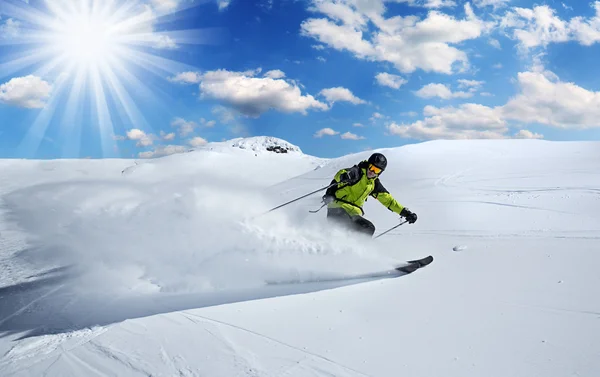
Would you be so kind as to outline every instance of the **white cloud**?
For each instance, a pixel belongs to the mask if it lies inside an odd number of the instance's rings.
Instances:
[[[349,102],[356,105],[361,104],[365,104],[365,101],[355,96],[349,89],[341,87],[337,87],[331,88],[321,90],[319,94],[325,97],[327,101],[332,104],[336,102]]]
[[[18,37],[20,34],[20,22],[16,21],[11,18],[8,18],[4,23],[0,25],[0,39],[10,39]]]
[[[495,69],[500,69],[504,66],[500,63],[497,63],[492,66]]]
[[[171,123],[171,127],[176,127],[180,136],[184,137],[194,132],[194,131],[198,126],[195,122],[191,121],[187,121],[184,119],[179,117],[174,119]]]
[[[455,107],[438,108],[431,106],[425,106],[424,113],[426,118],[407,125],[402,124],[400,125],[394,122],[387,126],[390,133],[407,138],[420,140],[437,139],[465,139],[502,138],[505,132],[508,130],[506,120],[502,119],[500,111],[481,105],[468,103]]]
[[[477,38],[491,28],[491,24],[482,21],[476,17],[468,2],[464,7],[467,17],[461,20],[437,11],[430,11],[425,19],[420,20],[415,16],[397,16],[386,19],[383,15],[385,8],[381,1],[357,1],[347,2],[344,7],[344,15],[334,14],[330,8],[324,9],[326,4],[339,4],[333,0],[317,0],[318,7],[328,18],[310,18],[301,23],[301,34],[313,38],[334,49],[349,51],[359,58],[372,61],[389,62],[402,72],[409,73],[418,69],[449,74],[454,72],[458,63],[464,70],[468,65],[468,59],[466,53],[451,45]],[[362,27],[366,16],[378,29],[366,35]],[[352,16],[346,14],[351,9]],[[370,40],[365,38],[372,35]]]
[[[583,129],[600,127],[600,92],[589,91],[572,83],[558,81],[555,75],[549,75],[543,72],[523,72],[518,74],[518,82],[520,89],[520,93],[509,101],[502,109],[504,117],[526,123],[539,123],[561,128],[570,128]]]
[[[490,39],[489,42],[490,45],[495,48],[499,50],[503,49],[502,48],[499,41],[496,39]]]
[[[385,86],[396,89],[399,89],[402,85],[407,83],[408,81],[400,76],[383,72],[382,73],[378,73],[375,77],[379,85]]]
[[[160,157],[179,153],[183,153],[187,150],[184,146],[178,145],[167,145],[165,146],[158,146],[152,151],[141,152],[138,154],[139,158],[147,158]]]
[[[174,140],[175,136],[175,133],[165,133],[164,131],[160,131],[160,135],[163,140],[168,141]]]
[[[542,134],[534,133],[528,130],[521,130],[515,134],[513,138],[522,139],[543,139],[544,137]]]
[[[302,32],[303,35],[312,37],[324,44],[339,50],[347,50],[355,54],[360,58],[369,58],[376,55],[376,51],[370,42],[363,40],[363,35],[362,31],[346,25],[339,25],[327,19],[321,18],[319,19],[308,19],[301,24]]]
[[[218,9],[221,11],[226,9],[230,4],[232,0],[215,0],[217,1]]]
[[[197,84],[201,82],[201,79],[202,75],[198,72],[194,72],[188,71],[190,72],[182,72],[173,77],[169,77],[169,81],[178,83],[187,84]]]
[[[368,119],[373,123],[374,123],[379,119],[381,119],[390,118],[378,112],[374,112],[370,118]]]
[[[215,99],[235,109],[244,115],[256,117],[271,109],[288,113],[299,112],[305,115],[308,109],[324,110],[330,109],[327,105],[317,100],[311,94],[302,95],[299,87],[293,82],[280,79],[274,79],[266,77],[262,78],[253,77],[256,72],[233,72],[221,69],[216,71],[210,71],[203,74],[200,86],[203,98]]]
[[[360,123],[353,123],[353,127],[364,127],[364,125]]]
[[[153,47],[157,49],[174,49],[178,48],[178,46],[175,41],[175,40],[168,36],[164,35],[158,35],[154,34],[152,38],[154,41]]]
[[[201,137],[194,137],[188,142],[190,146],[197,147],[207,144],[207,140]]]
[[[329,136],[333,136],[338,134],[340,133],[330,128],[323,128],[315,133],[313,136],[316,138],[320,138],[326,135]]]
[[[452,92],[448,86],[443,84],[435,83],[431,83],[422,87],[422,88],[415,92],[416,95],[422,98],[429,98],[438,97],[443,99],[462,98],[468,98],[473,96],[472,92],[466,92],[462,91],[456,92]]]
[[[207,121],[206,119],[202,118],[201,117],[200,122],[201,124],[206,127],[214,127],[216,125],[216,121],[214,120]]]
[[[422,5],[426,8],[437,8],[452,7],[456,6],[456,2],[452,0],[426,0],[424,4]]]
[[[492,6],[494,9],[503,7],[507,5],[511,0],[473,0],[473,4],[477,7],[483,8],[482,7]]]
[[[600,128],[600,92],[590,91],[572,83],[563,82],[554,74],[538,66],[536,71],[522,72],[518,74],[519,93],[502,106],[492,107],[471,103],[463,104],[458,107],[449,107],[439,108],[427,105],[424,109],[425,119],[409,124],[392,123],[388,125],[389,132],[403,137],[422,140],[433,139],[498,138],[508,138],[509,122],[524,124],[540,124],[565,129],[581,129]],[[512,138],[543,138],[543,135],[520,129]]]
[[[157,9],[161,11],[167,12],[171,12],[175,10],[178,6],[179,2],[179,0],[151,0],[152,5]]]
[[[136,146],[139,147],[145,147],[149,146],[153,144],[153,139],[154,139],[153,135],[149,135],[147,134],[143,131],[139,129],[132,129],[128,131],[127,131],[126,135],[129,140],[135,140],[137,141]]]
[[[350,132],[347,132],[341,135],[342,140],[343,139],[354,140],[361,140],[366,138],[359,136]]]
[[[344,4],[343,2],[333,1],[314,1],[314,7],[310,9],[324,14],[337,21],[341,21],[343,24],[355,27],[362,27],[366,25],[368,19],[365,15],[355,11],[349,4]]]
[[[500,25],[507,30],[512,32],[512,37],[520,42],[520,46],[523,50],[527,50],[538,47],[545,47],[551,43],[559,43],[571,41],[576,41],[581,44],[587,46],[600,42],[600,1],[595,1],[592,5],[596,11],[594,17],[574,17],[567,22],[556,15],[556,11],[547,5],[536,6],[532,9],[526,8],[515,8],[503,17]]]
[[[45,101],[50,97],[52,86],[47,82],[36,76],[30,75],[27,76],[14,78],[0,86],[0,102],[5,103],[9,105],[27,108],[43,108],[45,105]]]
[[[269,78],[276,79],[280,79],[285,77],[286,76],[284,72],[280,70],[276,69],[278,70],[272,70],[265,73],[264,76]]]
[[[467,88],[476,89],[478,88],[485,83],[484,81],[472,80],[462,79],[456,80],[459,84],[459,88]]]

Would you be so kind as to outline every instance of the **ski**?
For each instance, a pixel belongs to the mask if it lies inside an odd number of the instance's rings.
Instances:
[[[301,279],[279,280],[275,281],[271,280],[265,282],[268,285],[303,284],[310,283],[315,283],[336,282],[356,280],[373,280],[387,278],[397,278],[413,272],[428,265],[434,261],[432,255],[421,259],[408,261],[406,265],[395,267],[389,270],[375,271],[375,272],[343,276],[333,276],[309,277]]]
[[[420,259],[408,261],[406,265],[397,267],[396,270],[403,272],[407,274],[411,273],[419,269],[428,265],[433,262],[434,258],[430,255],[428,256]]]

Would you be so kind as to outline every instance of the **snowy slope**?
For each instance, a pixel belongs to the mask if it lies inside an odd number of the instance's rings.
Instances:
[[[270,208],[327,185],[337,169],[353,165],[372,152],[366,152],[331,160],[315,159],[292,147],[287,153],[268,152],[269,138],[252,138],[209,144],[192,152],[149,161],[0,161],[0,376],[173,376],[598,376],[600,372],[600,278],[596,270],[600,260],[600,143],[527,140],[469,141],[438,141],[384,150],[390,164],[381,181],[399,201],[420,215],[417,224],[402,226],[371,243],[326,227],[325,212],[308,213],[320,206],[320,193],[258,218]],[[381,270],[401,261],[432,254],[437,260],[424,270],[398,279],[264,286],[264,280],[348,275]],[[364,208],[380,233],[398,223],[398,217],[371,199]]]

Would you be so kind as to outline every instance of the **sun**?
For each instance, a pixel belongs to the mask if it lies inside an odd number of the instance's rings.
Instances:
[[[56,30],[55,39],[56,47],[68,60],[73,61],[80,66],[86,66],[92,64],[108,62],[115,52],[115,48],[117,41],[114,35],[114,26],[104,19],[92,19],[87,15],[75,14],[60,29]]]
[[[20,27],[19,36],[10,43],[20,47],[20,52],[10,55],[10,61],[0,61],[0,78],[31,75],[41,77],[52,82],[52,96],[31,127],[21,144],[21,152],[25,155],[35,154],[51,124],[58,123],[63,143],[63,157],[72,157],[78,154],[81,142],[82,126],[97,131],[103,156],[115,156],[114,137],[125,132],[115,129],[116,125],[128,125],[152,133],[153,128],[139,106],[138,94],[155,103],[162,103],[148,87],[150,77],[154,77],[155,82],[164,81],[185,70],[198,70],[193,66],[166,57],[170,51],[197,45],[214,43],[210,38],[216,34],[209,29],[171,30],[161,26],[161,19],[167,19],[170,27],[177,24],[172,21],[184,16],[182,11],[197,6],[193,1],[127,0],[46,0],[28,1],[7,0],[0,9],[2,18],[9,18]]]

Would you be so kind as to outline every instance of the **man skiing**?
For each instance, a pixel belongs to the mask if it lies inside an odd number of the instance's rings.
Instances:
[[[339,170],[331,182],[333,186],[328,189],[322,199],[327,206],[327,219],[369,236],[373,236],[376,227],[371,222],[363,217],[364,213],[362,208],[369,195],[376,199],[390,210],[405,218],[411,224],[417,221],[417,215],[398,203],[384,187],[380,181],[379,177],[387,167],[387,159],[382,153],[374,153],[369,158],[350,168]]]

